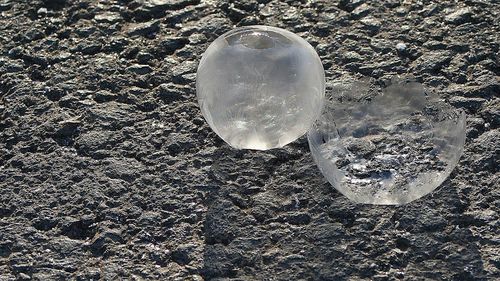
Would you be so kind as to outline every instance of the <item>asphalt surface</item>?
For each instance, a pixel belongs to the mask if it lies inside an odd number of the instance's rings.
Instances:
[[[497,1],[292,1],[142,0],[128,1],[54,0],[50,1],[0,0],[0,280],[500,280],[499,187],[500,122],[499,35],[500,6]],[[397,75],[411,76],[467,114],[467,137],[464,154],[450,178],[433,193],[402,207],[357,205],[349,201],[330,186],[313,163],[305,136],[282,149],[259,151],[234,150],[214,135],[201,115],[195,96],[196,67],[204,50],[215,38],[238,25],[267,24],[294,31],[313,45],[323,61],[329,91],[333,82],[364,77],[381,84]]]

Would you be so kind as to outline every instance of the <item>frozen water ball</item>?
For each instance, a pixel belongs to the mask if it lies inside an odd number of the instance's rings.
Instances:
[[[235,29],[220,36],[206,50],[198,66],[196,86],[198,101],[203,115],[212,129],[226,142],[236,148],[263,150],[284,146],[306,133],[312,124],[320,115],[324,100],[325,77],[321,61],[313,47],[300,37],[288,31],[278,28],[266,26],[249,26]]]
[[[438,187],[448,176],[456,165],[462,153],[465,140],[465,113],[450,106],[431,93],[426,92],[422,85],[414,82],[399,80],[382,90],[377,90],[365,83],[341,83],[334,85],[332,96],[327,99],[324,112],[308,133],[308,139],[312,155],[321,172],[334,187],[351,200],[360,203],[395,205],[407,203],[426,195]]]

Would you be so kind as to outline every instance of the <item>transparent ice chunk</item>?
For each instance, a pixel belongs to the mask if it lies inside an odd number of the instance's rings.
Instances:
[[[216,39],[204,53],[198,68],[196,85],[198,101],[203,115],[212,129],[226,142],[236,148],[264,150],[284,146],[306,133],[312,124],[320,115],[324,100],[324,92],[325,82],[323,66],[314,48],[303,39],[293,33],[279,28],[264,26],[249,26],[232,30]]]
[[[327,98],[324,112],[308,133],[308,139],[312,155],[322,173],[333,186],[348,198],[359,203],[394,205],[408,203],[429,193],[438,187],[449,175],[458,162],[463,150],[465,139],[465,113],[452,107],[439,99],[436,95],[426,92],[421,84],[404,80],[394,80],[391,85],[381,90],[362,82],[337,83],[334,87],[331,97]]]

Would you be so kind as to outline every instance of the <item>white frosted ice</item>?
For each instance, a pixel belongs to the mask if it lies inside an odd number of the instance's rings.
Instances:
[[[290,32],[279,28],[264,26],[250,26],[235,29],[217,38],[204,53],[198,68],[196,85],[198,101],[203,115],[212,129],[226,142],[236,148],[264,150],[283,146],[295,140],[306,132],[320,115],[324,100],[325,79],[322,64],[315,50],[305,40]]]
[[[429,193],[439,186],[448,176],[456,165],[462,153],[465,140],[465,113],[454,108],[438,99],[435,95],[426,92],[420,83],[402,81],[393,81],[391,85],[381,91],[376,91],[367,84],[359,82],[338,83],[334,88],[331,99],[327,100],[324,112],[308,133],[309,144],[315,161],[323,174],[333,186],[350,199],[359,203],[382,204],[404,204],[419,198]]]

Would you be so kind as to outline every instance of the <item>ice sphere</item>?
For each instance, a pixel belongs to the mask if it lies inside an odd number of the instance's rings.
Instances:
[[[320,115],[324,100],[325,85],[324,70],[319,57],[312,46],[296,34],[279,28],[266,26],[248,26],[234,29],[218,37],[208,48],[203,55],[198,67],[196,83],[197,97],[203,115],[212,129],[226,142],[236,148],[263,150],[284,146],[306,133],[312,124]]]
[[[334,187],[351,200],[360,203],[391,205],[405,204],[426,195],[438,187],[448,176],[456,165],[462,153],[465,140],[465,113],[452,107],[439,99],[436,95],[425,91],[422,85],[411,81],[395,80],[386,88],[378,91],[366,83],[360,82],[338,83],[334,85],[332,93],[326,100],[324,112],[308,133],[308,141],[314,160],[323,174]]]

